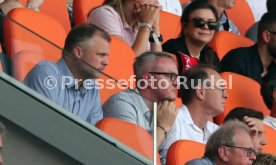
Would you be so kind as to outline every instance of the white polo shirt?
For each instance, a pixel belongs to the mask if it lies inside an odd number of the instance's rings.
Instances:
[[[189,112],[189,111],[185,105],[182,105],[178,114],[175,122],[173,128],[172,128],[164,142],[160,148],[159,153],[160,151],[161,160],[162,164],[164,164],[166,159],[167,150],[168,150],[171,144],[178,140],[190,140],[205,144],[206,144],[211,134],[216,131],[219,127],[219,126],[213,123],[208,121],[206,125],[204,126],[204,130],[201,129],[195,125]]]
[[[190,140],[206,144],[208,139],[211,134],[219,128],[219,126],[209,121],[207,123],[204,127],[204,130],[195,125],[189,112],[189,111],[185,105],[182,105],[179,112],[175,123],[176,125],[176,134],[177,140],[182,139]]]
[[[158,0],[160,5],[162,6],[162,11],[164,11],[180,16],[182,15],[182,9],[181,4],[179,0]]]

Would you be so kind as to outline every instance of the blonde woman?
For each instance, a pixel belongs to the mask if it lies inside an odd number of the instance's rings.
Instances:
[[[88,19],[88,23],[92,23],[108,32],[110,35],[114,35],[120,37],[130,45],[134,51],[137,57],[144,52],[149,50],[156,51],[160,51],[163,49],[161,47],[162,37],[159,30],[159,11],[162,9],[157,0],[105,0],[102,6],[94,9],[90,12]]]

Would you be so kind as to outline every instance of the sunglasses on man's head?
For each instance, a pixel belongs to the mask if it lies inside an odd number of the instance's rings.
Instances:
[[[207,24],[209,30],[217,30],[218,26],[218,23],[214,21],[205,21],[204,19],[200,18],[192,18],[191,21],[192,21],[194,26],[198,28],[202,28],[201,29]]]

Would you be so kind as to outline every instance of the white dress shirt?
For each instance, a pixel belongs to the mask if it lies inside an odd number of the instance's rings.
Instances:
[[[247,0],[247,2],[249,5],[253,13],[255,20],[255,22],[259,21],[262,16],[266,11],[267,13],[266,2],[268,0]]]
[[[182,14],[182,8],[179,0],[159,0],[159,3],[162,7],[162,11],[164,11],[177,15],[181,16]]]
[[[177,140],[184,139],[195,141],[197,142],[206,144],[208,139],[211,134],[219,128],[219,126],[209,121],[207,123],[204,127],[204,130],[195,125],[189,112],[189,111],[185,105],[180,106],[180,110],[175,123],[176,125],[176,134]]]
[[[263,119],[263,123],[271,127],[276,130],[276,118],[269,116],[265,116],[264,121]]]
[[[163,165],[165,162],[167,151],[172,143],[173,143],[178,140],[190,140],[205,144],[206,144],[211,134],[216,131],[219,127],[219,126],[209,121],[208,121],[203,130],[202,129],[195,125],[189,112],[189,111],[185,105],[181,105],[180,109],[173,127],[170,132],[169,132],[167,137],[164,142],[160,148],[159,153],[160,151],[161,161]]]

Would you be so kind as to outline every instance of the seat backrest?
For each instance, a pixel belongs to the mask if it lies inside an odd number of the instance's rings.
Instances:
[[[205,149],[205,144],[200,143],[188,140],[178,140],[171,145],[167,153],[167,160],[166,158],[167,165],[183,165],[187,162],[193,159],[199,158],[203,157]]]
[[[69,15],[67,7],[67,0],[44,0],[43,4],[40,7],[40,12],[41,12],[56,19],[58,21],[59,21],[64,28],[67,34],[71,29],[71,27]],[[28,4],[27,3],[27,0],[20,0],[18,1],[24,5]]]
[[[192,1],[190,0],[180,0],[180,3],[183,4],[190,2]]]
[[[119,38],[115,36],[112,36],[112,40],[110,45],[110,49],[109,64],[104,71],[106,73],[111,76],[117,80],[123,79],[126,80],[130,79],[133,74],[133,65],[135,57],[135,55],[132,49],[126,42]],[[125,89],[127,88],[121,88],[114,83],[113,82],[114,88],[109,85],[107,85],[109,79],[105,76],[101,76],[101,80],[103,80],[106,82],[104,87],[100,89],[100,94],[102,103],[104,103],[108,98],[116,93]],[[129,80],[129,85],[133,90],[135,83],[130,81]],[[133,85],[133,87],[130,86]]]
[[[245,35],[247,31],[255,22],[254,16],[250,7],[246,1],[247,0],[236,0],[235,3],[234,7],[228,10],[226,10],[227,16],[232,20],[239,30],[242,36],[246,36]]]
[[[3,68],[2,61],[0,61],[0,72],[3,72]]]
[[[91,10],[92,9],[96,7],[101,5],[104,1],[105,0],[74,0],[73,3],[73,12],[74,24],[75,26],[78,25],[85,23],[87,19],[88,15]]]
[[[16,23],[15,23],[9,19],[5,18],[4,21],[4,36],[5,40],[7,57],[10,59],[14,56],[13,55],[23,50],[29,50],[51,56],[56,55],[60,55],[62,51],[48,42],[49,41],[63,49],[65,39],[66,37],[66,33],[62,25],[57,21],[49,16],[42,13],[38,12],[25,8],[18,8],[9,12],[8,16],[19,23],[37,34],[38,34],[47,40],[42,39],[31,32],[30,32]]]
[[[32,70],[35,65],[42,61],[48,61],[57,62],[61,57],[61,55],[53,56],[46,56],[40,53],[27,50],[23,50],[15,54],[12,61],[13,61],[13,77],[19,81],[23,81],[26,75]]]
[[[134,150],[140,153],[150,160],[153,160],[153,137],[143,128],[137,125],[127,122],[114,118],[104,118],[96,124],[96,127],[128,146]],[[158,162],[160,165],[160,159],[158,154]]]
[[[181,107],[182,106],[182,102],[181,98],[177,97],[175,101],[175,104],[177,108]]]
[[[275,130],[269,126],[265,125],[265,134],[267,141],[267,145],[264,146],[263,152],[265,153],[269,153],[275,155],[276,155],[276,130]]]
[[[217,31],[215,35],[211,42],[210,41],[209,46],[213,48],[213,49],[217,54],[220,60],[231,50],[237,48],[241,47],[245,47],[250,46],[254,44],[254,42],[247,38],[227,31]]]
[[[228,84],[226,91],[228,95],[228,97],[226,100],[224,112],[215,118],[215,122],[218,124],[222,124],[225,116],[234,108],[239,107],[243,107],[250,108],[255,110],[260,111],[267,115],[269,114],[269,111],[266,106],[264,102],[260,93],[260,87],[259,83],[252,79],[235,73],[229,72],[223,72],[221,75],[223,79],[227,81],[227,86]]]
[[[160,11],[160,32],[163,36],[163,43],[170,39],[178,37],[179,34],[181,30],[181,21],[180,23],[181,18],[180,16],[163,11]]]

